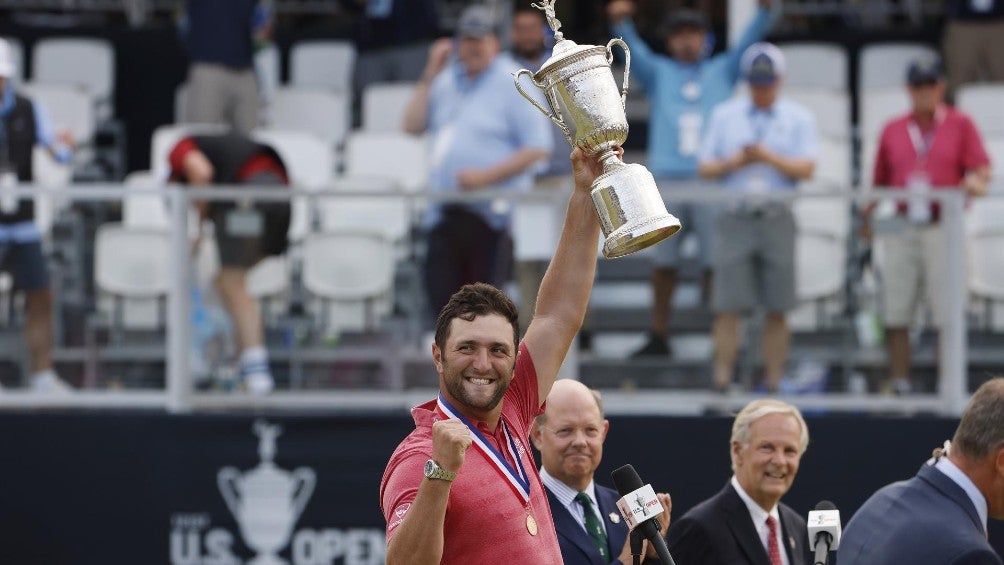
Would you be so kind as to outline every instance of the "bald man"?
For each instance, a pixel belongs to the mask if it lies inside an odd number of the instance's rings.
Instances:
[[[593,476],[602,458],[603,446],[610,424],[604,417],[600,394],[577,381],[563,379],[555,382],[547,398],[544,412],[537,417],[531,430],[531,439],[541,454],[542,466],[540,474],[548,499],[565,565],[581,565],[632,564],[632,558],[628,541],[628,529],[615,504],[620,495],[614,490],[594,483]],[[666,511],[659,518],[663,536],[668,528],[671,502],[668,494],[660,493],[659,497]],[[645,563],[659,563],[653,548],[648,548]]]

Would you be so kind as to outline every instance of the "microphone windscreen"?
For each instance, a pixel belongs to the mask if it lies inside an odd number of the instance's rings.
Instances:
[[[638,474],[631,464],[627,464],[612,471],[611,476],[613,482],[617,490],[622,497],[644,486]]]
[[[814,510],[821,511],[833,510],[837,510],[836,506],[831,501],[827,500],[822,500],[815,506]]]

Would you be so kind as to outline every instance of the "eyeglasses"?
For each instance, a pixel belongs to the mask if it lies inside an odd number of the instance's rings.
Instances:
[[[550,432],[559,439],[564,440],[568,440],[577,436],[580,431],[585,435],[587,439],[598,439],[602,433],[602,428],[597,426],[590,426],[583,428],[567,427],[563,427],[556,430],[545,426],[540,426],[541,428]]]

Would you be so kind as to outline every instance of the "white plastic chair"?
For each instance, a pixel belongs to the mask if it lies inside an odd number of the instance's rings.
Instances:
[[[164,186],[164,182],[156,177],[149,171],[136,171],[127,175],[123,182],[125,189],[122,204],[122,226],[133,228],[158,229],[168,229],[170,225],[170,220],[166,204],[163,195],[154,191]]]
[[[110,223],[99,226],[95,237],[94,252],[94,275],[97,291],[113,299],[112,309],[109,313],[106,301],[99,300],[99,308],[110,316],[114,327],[129,329],[154,329],[167,323],[164,315],[168,288],[172,275],[170,245],[170,234],[168,230],[127,227],[120,224]],[[154,314],[151,320],[151,306]]]
[[[807,322],[800,322],[807,317],[796,314],[792,318],[794,328],[802,330],[816,329],[825,324],[827,302],[839,298],[844,287],[847,274],[847,239],[850,228],[850,210],[846,200],[839,198],[814,197],[798,199],[793,206],[797,227],[796,244],[796,294],[800,303],[800,309],[813,310]]]
[[[390,242],[378,234],[357,232],[313,233],[305,239],[303,247],[303,283],[306,290],[324,303],[342,303],[360,305],[366,310],[362,327],[358,327],[359,320],[322,320],[323,326],[328,329],[335,327],[345,330],[371,330],[376,327],[378,314],[375,306],[382,298],[384,302],[393,294],[394,266],[393,250]]]
[[[851,143],[849,139],[835,139],[821,136],[818,140],[818,157],[816,161],[815,173],[811,184],[816,185],[844,189],[851,186],[852,172]]]
[[[1004,135],[1004,83],[991,83],[987,84],[967,84],[960,87],[956,95],[957,107],[970,115],[976,124],[980,133],[987,136],[992,135]],[[997,161],[998,166],[1004,165],[1001,161]]]
[[[273,147],[279,154],[286,166],[292,186],[312,191],[316,191],[330,184],[334,168],[334,154],[326,143],[315,135],[298,131],[276,130],[257,130],[251,135],[256,139]],[[296,242],[302,240],[310,228],[314,220],[314,207],[309,199],[302,197],[294,197],[291,201],[291,219],[288,235],[290,240]]]
[[[990,197],[974,199],[968,212],[967,223],[969,270],[968,285],[970,294],[983,304],[988,318],[984,323],[995,331],[1004,330],[1004,316],[994,316],[1004,301],[1004,226],[1000,220],[1004,212],[1004,199],[992,194]]]
[[[356,177],[378,177],[392,179],[401,189],[411,192],[419,190],[425,186],[427,177],[428,157],[426,150],[426,138],[419,136],[415,136],[402,132],[373,132],[356,130],[350,133],[345,141],[344,160],[345,175]]]
[[[848,87],[848,55],[843,45],[817,42],[793,42],[779,45],[786,60],[785,87],[797,88],[802,87],[823,88],[847,93]]]
[[[228,127],[218,124],[191,124],[182,123],[160,126],[154,131],[151,141],[150,171],[157,178],[167,179],[170,174],[170,166],[168,158],[175,144],[185,136],[200,134],[215,134],[227,132]]]
[[[328,91],[315,88],[285,87],[277,90],[271,109],[272,119],[272,127],[276,129],[291,130],[313,133],[326,141],[333,150],[339,148],[349,130],[351,97],[349,93]]]
[[[859,53],[858,74],[858,86],[859,100],[873,89],[898,86],[903,88],[906,83],[906,74],[910,63],[918,59],[937,56],[937,51],[927,44],[914,42],[895,42],[868,45],[862,48]]]
[[[819,135],[842,140],[848,140],[851,136],[851,126],[850,97],[847,92],[821,88],[808,87],[786,88],[784,96],[805,106],[815,117]]]
[[[25,82],[19,89],[23,94],[41,107],[49,118],[55,131],[68,130],[77,144],[88,144],[92,139],[96,126],[96,119],[92,102],[87,92],[76,86],[64,84],[50,84],[34,82]]]
[[[403,132],[404,111],[413,93],[415,86],[415,82],[387,82],[385,83],[373,83],[366,86],[362,93],[362,117],[361,128],[366,131],[378,132]]]
[[[343,92],[351,92],[356,53],[355,47],[351,42],[327,40],[305,40],[293,43],[289,53],[289,84],[293,86],[323,88]]]
[[[319,213],[319,227],[322,232],[336,233],[341,231],[378,233],[391,242],[401,242],[409,235],[410,225],[410,217],[405,197],[373,196],[347,196],[337,195],[338,191],[395,191],[395,185],[384,179],[342,177],[333,181],[331,196],[320,196],[317,200],[317,209]]]
[[[107,40],[95,38],[45,38],[36,42],[32,52],[33,71],[32,82],[42,83],[69,84],[80,86],[91,96],[95,104],[97,121],[102,121],[113,118],[114,112],[115,56],[112,44]]]
[[[859,133],[862,143],[873,142],[877,143],[882,130],[888,121],[909,111],[911,103],[905,85],[901,85],[869,90],[859,100]]]

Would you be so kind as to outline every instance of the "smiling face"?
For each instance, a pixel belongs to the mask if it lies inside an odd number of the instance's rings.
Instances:
[[[596,399],[588,388],[577,381],[562,379],[556,382],[547,398],[546,411],[543,418],[537,421],[531,432],[533,443],[541,453],[542,466],[551,476],[579,491],[585,490],[602,458],[603,445],[609,426],[608,421],[604,419]]]
[[[792,415],[780,413],[772,413],[759,418],[750,425],[748,441],[745,445],[735,441],[731,443],[731,453],[737,479],[745,492],[765,510],[771,510],[790,488],[797,473],[801,454],[800,445],[801,431],[799,423]]]
[[[493,422],[501,410],[501,401],[512,379],[516,355],[513,342],[513,327],[503,315],[489,314],[475,317],[470,321],[459,318],[453,318],[443,347],[433,344],[433,357],[440,379],[440,389],[451,403],[465,416],[479,420]]]

